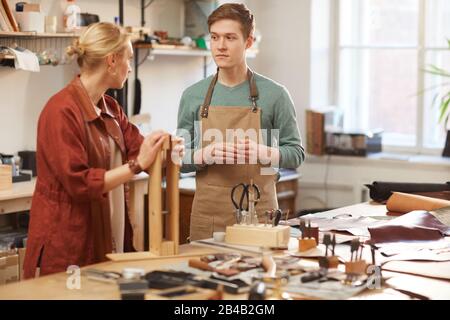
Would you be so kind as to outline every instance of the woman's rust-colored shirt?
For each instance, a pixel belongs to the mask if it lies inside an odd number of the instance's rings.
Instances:
[[[82,266],[103,261],[112,250],[110,211],[107,193],[103,193],[105,171],[110,169],[110,153],[109,136],[113,139],[121,151],[123,162],[136,158],[143,139],[136,127],[130,123],[117,102],[105,94],[98,105],[102,111],[100,115],[95,112],[94,107],[78,75],[71,83],[51,98],[42,111],[38,122],[37,145],[37,169],[38,175],[30,213],[30,222],[24,266],[24,278],[34,277],[36,268],[40,265],[40,275],[64,271],[71,265]],[[132,233],[128,211],[128,187],[125,186],[126,209],[125,216],[125,251],[132,251]]]

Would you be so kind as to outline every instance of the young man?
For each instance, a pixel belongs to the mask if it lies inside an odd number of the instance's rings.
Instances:
[[[244,197],[241,201],[242,188],[235,189],[234,203],[231,198],[233,187],[240,183],[257,185],[260,195],[256,208],[258,215],[262,216],[266,210],[278,208],[275,185],[278,176],[269,167],[296,168],[304,161],[304,150],[302,146],[293,103],[287,90],[279,84],[250,70],[246,62],[246,50],[253,45],[254,17],[244,4],[228,3],[217,8],[208,18],[208,24],[211,37],[211,49],[213,58],[218,68],[216,75],[208,77],[185,90],[181,99],[178,116],[178,128],[185,136],[187,143],[187,154],[182,168],[183,172],[196,171],[196,190],[191,215],[190,240],[210,238],[215,231],[224,231],[225,227],[243,219],[239,212],[243,209],[248,211],[248,200]],[[257,197],[256,189],[250,188],[251,193]]]

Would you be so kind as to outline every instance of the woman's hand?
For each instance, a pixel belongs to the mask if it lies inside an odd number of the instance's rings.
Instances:
[[[168,133],[162,130],[158,130],[153,132],[145,138],[141,145],[139,153],[137,157],[138,164],[140,165],[143,170],[147,170],[155,160],[157,154],[160,150],[165,138],[167,137]]]

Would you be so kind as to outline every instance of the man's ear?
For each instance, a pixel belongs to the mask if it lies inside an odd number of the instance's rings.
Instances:
[[[250,34],[246,41],[246,49],[248,49],[252,47],[254,43],[254,37],[251,33],[251,36]]]

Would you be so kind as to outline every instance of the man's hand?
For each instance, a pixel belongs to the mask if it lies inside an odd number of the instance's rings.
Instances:
[[[184,146],[185,141],[184,138],[176,136],[171,136],[171,140],[172,140],[174,146],[173,146],[171,154],[171,159],[175,164],[180,165],[182,164],[182,160],[185,154],[185,144]]]
[[[256,143],[254,140],[246,139],[237,141],[237,144],[227,143],[213,143],[202,149],[198,150],[194,153],[194,164],[205,164],[209,165],[214,164],[255,164],[259,163],[264,164],[278,164],[279,158],[279,150],[276,148],[267,147],[266,145]]]
[[[279,160],[279,151],[277,148],[269,147],[263,144],[259,144],[251,139],[242,139],[244,140],[239,140],[236,146],[239,155],[243,156],[245,159],[245,163],[251,164],[255,164],[259,163],[264,164],[278,164]]]
[[[197,150],[194,154],[194,164],[205,164],[209,165],[214,164],[232,164],[236,162],[237,154],[235,145],[227,143],[213,143],[204,148]]]

